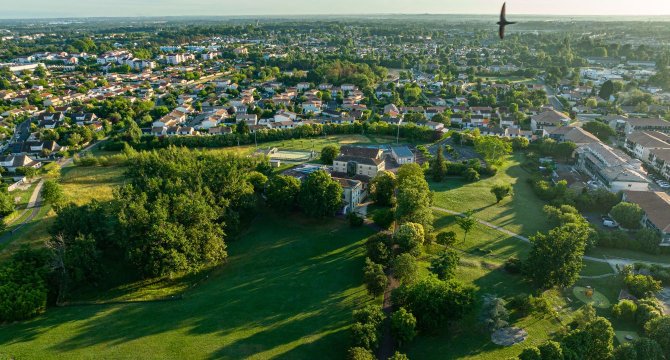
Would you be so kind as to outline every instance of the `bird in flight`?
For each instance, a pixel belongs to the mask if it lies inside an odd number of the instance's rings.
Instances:
[[[506,3],[504,3],[502,7],[501,13],[500,16],[500,21],[496,23],[499,25],[499,33],[500,39],[504,39],[505,33],[505,26],[509,25],[516,24],[516,22],[508,22],[506,19]]]

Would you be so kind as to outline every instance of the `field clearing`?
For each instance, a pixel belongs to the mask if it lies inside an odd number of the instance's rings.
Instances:
[[[534,235],[539,231],[546,231],[550,229],[542,209],[545,203],[536,196],[527,180],[531,175],[520,167],[523,155],[518,154],[510,157],[499,169],[495,176],[472,183],[459,179],[450,178],[440,183],[430,182],[431,189],[435,192],[434,206],[460,212],[473,211],[476,218],[487,221],[517,234],[528,236]],[[491,187],[498,183],[512,184],[515,194],[514,198],[507,198],[496,204],[495,196],[489,192]]]
[[[117,186],[123,184],[123,176],[124,168],[119,166],[101,167],[89,167],[74,166],[62,168],[62,174],[61,183],[68,200],[78,205],[82,205],[87,203],[94,199],[102,201],[107,200],[111,200],[113,196],[113,189]]]
[[[61,185],[67,200],[79,205],[85,204],[94,199],[103,201],[112,199],[113,188],[123,183],[123,167],[86,167],[70,166],[62,169]],[[8,242],[0,246],[0,261],[6,259],[23,244],[33,247],[43,246],[45,241],[49,239],[48,230],[53,222],[56,215],[50,206],[42,206],[34,219],[14,234]]]
[[[336,220],[323,222],[304,221],[296,217],[262,213],[247,234],[229,244],[229,260],[220,273],[186,292],[183,300],[161,302],[51,308],[46,314],[27,322],[0,326],[0,352],[14,358],[64,359],[102,358],[164,359],[169,358],[266,359],[271,358],[294,359],[343,359],[349,344],[349,331],[352,310],[368,303],[381,301],[368,296],[362,284],[362,269],[364,262],[364,241],[373,232],[366,228],[351,228],[344,222]]]

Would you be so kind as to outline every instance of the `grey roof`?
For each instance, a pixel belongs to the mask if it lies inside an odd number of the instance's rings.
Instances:
[[[392,147],[392,151],[399,157],[404,158],[410,157],[414,157],[414,155],[408,147],[404,146],[400,146],[396,147]]]

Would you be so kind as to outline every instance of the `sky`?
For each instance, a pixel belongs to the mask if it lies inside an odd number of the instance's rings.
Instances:
[[[0,0],[0,18],[8,19],[15,18],[102,17],[169,16],[193,16],[202,15],[213,16],[326,14],[335,15],[350,14],[496,14],[502,4],[503,0],[19,0]],[[576,15],[670,15],[670,0],[507,0],[507,14]]]

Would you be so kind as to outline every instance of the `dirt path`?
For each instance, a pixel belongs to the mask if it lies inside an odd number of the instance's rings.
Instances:
[[[399,286],[399,282],[391,275],[390,271],[387,271],[388,283],[387,287],[384,293],[384,297],[382,309],[386,316],[383,326],[381,339],[376,357],[380,360],[386,360],[394,354],[395,346],[395,342],[392,335],[390,318],[393,311],[393,306],[391,297],[393,290]]]

